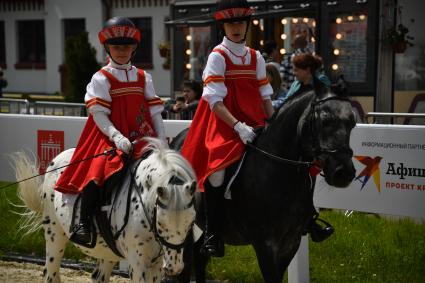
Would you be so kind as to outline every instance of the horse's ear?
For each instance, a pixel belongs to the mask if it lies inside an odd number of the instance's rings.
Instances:
[[[336,83],[332,84],[331,89],[337,96],[344,97],[348,96],[348,84],[343,75],[340,75],[337,80]]]

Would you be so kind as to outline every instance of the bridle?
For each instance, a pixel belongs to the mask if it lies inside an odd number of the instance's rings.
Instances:
[[[144,189],[141,183],[139,186],[135,180],[135,173],[141,162],[139,162],[135,167],[132,172],[131,177],[135,185],[135,189],[138,195],[147,220],[148,221],[149,229],[154,235],[154,237],[158,244],[160,244],[161,250],[159,255],[155,259],[161,255],[162,247],[164,246],[170,249],[176,250],[178,252],[184,247],[189,239],[189,235],[192,230],[194,223],[194,219],[192,222],[189,229],[184,241],[179,244],[174,244],[167,241],[164,237],[160,235],[156,224],[157,216],[157,212],[159,208],[166,210],[169,210],[169,207],[160,201],[159,197],[157,195],[151,218],[144,202],[141,194]],[[169,184],[176,185],[183,185],[184,181],[175,175],[170,179]],[[180,209],[178,210],[180,211],[188,209],[194,207],[194,197],[192,197],[191,201]]]
[[[347,147],[329,148],[321,146],[317,134],[319,129],[317,129],[313,126],[317,124],[318,114],[316,110],[317,106],[332,100],[346,101],[349,102],[351,101],[345,97],[334,96],[330,96],[319,100],[313,100],[310,105],[309,110],[305,116],[311,118],[308,120],[309,124],[310,133],[313,140],[313,150],[314,156],[313,161],[309,161],[295,160],[284,158],[274,154],[268,152],[250,143],[247,144],[248,147],[257,151],[275,161],[286,164],[294,166],[298,166],[305,167],[308,169],[314,166],[320,166],[320,162],[318,161],[317,157],[322,154],[334,155],[339,153],[343,153],[354,154],[351,148]],[[297,138],[300,139],[302,126],[304,120],[300,117],[297,134]]]
[[[323,147],[320,144],[318,136],[318,132],[320,132],[320,128],[315,128],[314,125],[317,125],[318,114],[316,110],[317,106],[326,102],[333,100],[350,102],[349,98],[344,97],[334,96],[330,96],[323,99],[314,101],[311,103],[310,108],[309,114],[310,119],[310,123],[309,127],[311,136],[313,141],[313,151],[315,158],[322,154],[332,155],[341,154],[348,154],[352,156],[353,152],[351,148],[345,146],[333,148]]]

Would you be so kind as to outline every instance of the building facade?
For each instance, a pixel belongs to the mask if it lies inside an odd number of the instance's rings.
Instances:
[[[65,44],[66,38],[82,31],[88,32],[89,43],[95,48],[98,62],[105,63],[106,56],[102,46],[99,42],[97,36],[107,18],[114,16],[124,16],[133,19],[141,30],[142,34],[141,50],[138,51],[135,64],[152,74],[157,93],[162,96],[170,96],[170,72],[159,53],[157,47],[159,43],[167,41],[167,34],[164,22],[167,18],[169,13],[169,0],[75,0],[71,1],[61,0],[1,0],[0,5],[0,65],[4,71],[4,75],[8,82],[8,86],[4,91],[15,93],[40,93],[51,94],[60,92],[64,78],[63,69]]]

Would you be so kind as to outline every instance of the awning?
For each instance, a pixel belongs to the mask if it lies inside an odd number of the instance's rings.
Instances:
[[[197,26],[202,26],[213,25],[215,22],[213,13],[209,13],[207,14],[199,15],[191,17],[184,18],[172,20],[165,22],[166,26],[174,27]],[[253,13],[252,18],[255,19],[259,19],[263,18],[283,16],[291,14],[291,15],[298,14],[302,14],[308,11],[315,11],[310,7],[303,8],[283,9],[269,9],[265,11],[260,11]]]

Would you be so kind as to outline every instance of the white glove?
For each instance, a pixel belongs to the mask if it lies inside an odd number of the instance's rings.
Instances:
[[[117,130],[116,131],[112,136],[112,140],[115,144],[117,149],[118,149],[127,154],[129,154],[130,151],[132,147],[132,143],[129,140],[129,139],[124,136]]]
[[[253,132],[253,128],[247,125],[243,122],[238,121],[234,126],[233,129],[239,134],[240,138],[244,144],[247,144],[248,142],[252,142],[256,135],[254,131]]]
[[[103,134],[109,137],[110,141],[114,142],[116,148],[122,151],[127,154],[130,152],[132,146],[131,142],[116,129],[111,122],[105,112],[100,111],[99,111],[92,113],[94,121]]]

